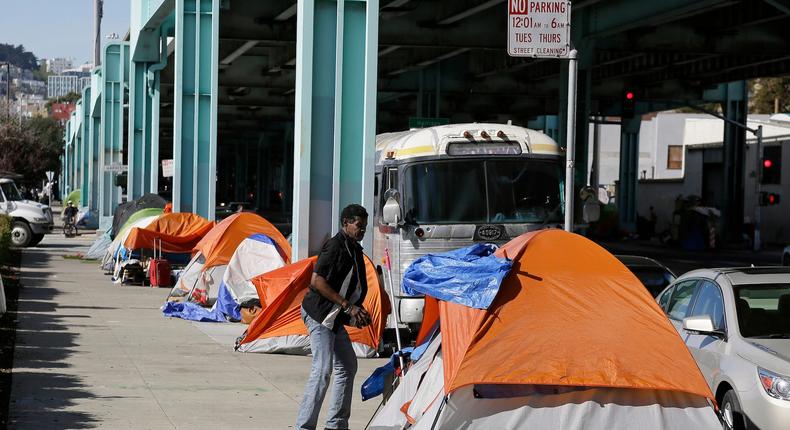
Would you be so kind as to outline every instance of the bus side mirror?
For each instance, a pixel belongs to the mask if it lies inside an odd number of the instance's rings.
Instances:
[[[398,202],[395,198],[391,197],[387,199],[387,200],[383,208],[382,213],[382,221],[386,224],[390,226],[397,226],[400,221],[401,208]]]

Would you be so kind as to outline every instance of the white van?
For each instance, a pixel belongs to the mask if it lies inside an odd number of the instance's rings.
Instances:
[[[23,199],[13,180],[9,178],[0,177],[0,214],[7,214],[13,218],[12,235],[12,245],[19,247],[34,246],[42,240],[46,234],[52,232],[54,224],[50,207],[36,202]]]
[[[425,254],[444,252],[480,242],[501,244],[528,231],[551,227],[561,227],[564,220],[564,154],[554,140],[541,132],[511,125],[474,123],[448,125],[377,135],[376,147],[375,203],[373,222],[369,229],[374,231],[373,260],[386,272],[383,262],[386,251],[391,256],[395,299],[393,310],[398,313],[401,328],[417,329],[422,320],[424,298],[403,296],[400,286],[404,272],[415,259]],[[395,327],[392,320],[387,327]]]

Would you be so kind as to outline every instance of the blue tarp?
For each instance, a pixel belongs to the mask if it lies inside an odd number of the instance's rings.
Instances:
[[[493,301],[504,278],[511,270],[512,261],[494,256],[495,246],[488,244],[476,244],[468,247],[440,254],[428,254],[417,259],[406,270],[403,280],[403,291],[410,295],[425,294],[444,301],[452,302],[479,309],[487,309]]]
[[[218,292],[218,299],[214,306],[210,309],[205,308],[195,303],[189,302],[167,302],[162,309],[164,316],[181,318],[187,320],[205,322],[216,322],[241,321],[240,308],[234,300],[227,288],[222,284]]]

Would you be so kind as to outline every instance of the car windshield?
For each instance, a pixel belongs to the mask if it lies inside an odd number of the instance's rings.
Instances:
[[[790,338],[790,284],[780,284],[743,285],[734,287],[738,323],[742,337],[763,338]]]
[[[532,159],[507,159],[434,161],[416,164],[407,167],[404,172],[404,204],[407,222],[444,224],[455,223],[528,223],[561,222],[563,218],[562,192],[563,185],[561,164],[555,161]]]
[[[672,283],[674,279],[673,275],[667,271],[657,267],[628,267],[643,284],[654,297],[663,291],[665,287]]]
[[[23,200],[16,186],[13,182],[0,182],[0,187],[7,200],[12,201],[19,201]]]

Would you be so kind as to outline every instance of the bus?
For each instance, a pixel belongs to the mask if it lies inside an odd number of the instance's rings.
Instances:
[[[565,154],[554,140],[542,132],[507,124],[470,123],[445,125],[378,135],[376,139],[375,198],[373,221],[373,259],[385,275],[391,276],[394,296],[393,311],[398,313],[400,330],[416,333],[422,320],[424,298],[405,295],[401,289],[403,274],[413,261],[424,254],[445,252],[481,242],[501,244],[528,231],[546,228],[561,228],[564,221]],[[392,270],[390,274],[384,264],[386,253],[390,257]],[[395,322],[391,314],[387,327],[394,328]]]

